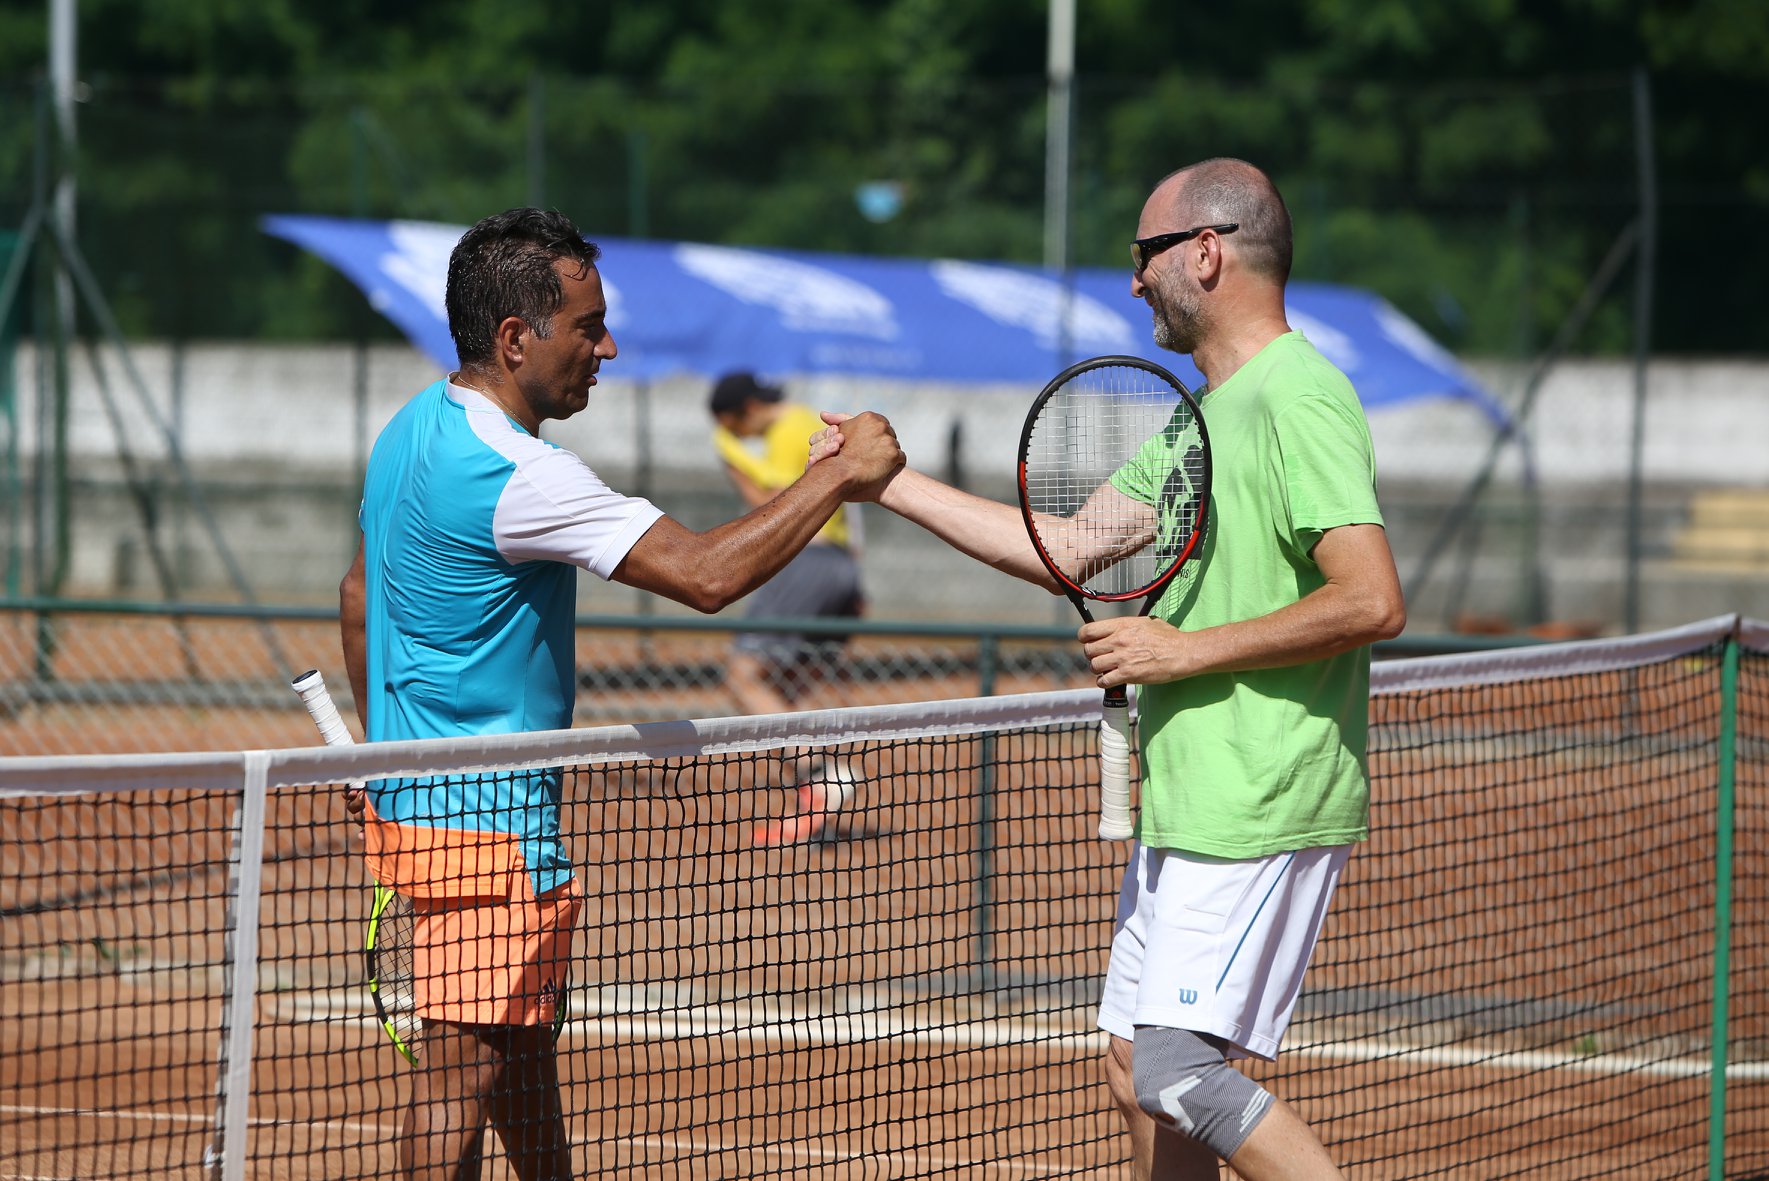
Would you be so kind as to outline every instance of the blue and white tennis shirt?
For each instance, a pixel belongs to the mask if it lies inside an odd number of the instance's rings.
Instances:
[[[532,436],[484,394],[441,380],[414,397],[379,435],[368,463],[361,514],[367,586],[368,738],[397,740],[555,729],[570,726],[575,690],[575,567],[608,579],[634,544],[664,514],[648,501],[615,493],[573,453]],[[371,863],[382,853],[377,876],[419,896],[509,896],[516,870],[526,870],[535,896],[569,881],[571,868],[559,838],[560,770],[515,775],[389,780],[370,784],[370,801],[381,839],[370,833]]]

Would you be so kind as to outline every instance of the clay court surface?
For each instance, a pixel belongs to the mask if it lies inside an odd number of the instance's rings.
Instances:
[[[1123,1177],[1125,1150],[1095,1065],[1102,1044],[1091,1023],[1122,849],[1092,839],[1092,735],[1052,734],[845,750],[862,788],[832,840],[774,850],[751,846],[752,825],[790,810],[788,757],[572,771],[565,824],[589,899],[573,960],[573,1014],[560,1045],[581,1175],[679,1177]],[[1615,688],[1572,677],[1477,699],[1455,690],[1376,700],[1374,837],[1352,860],[1282,1059],[1250,1071],[1300,1107],[1354,1178],[1706,1178],[1715,883],[1713,669],[1696,658],[1652,671],[1618,720]],[[0,1177],[199,1176],[214,1124],[231,798],[191,793],[0,803]],[[368,892],[353,833],[329,788],[276,791],[268,838],[249,1177],[387,1176],[406,1066],[385,1045],[356,980]],[[1769,1176],[1769,785],[1761,755],[1769,720],[1760,687],[1747,697],[1734,881],[1727,1177]],[[273,717],[294,745],[310,741],[301,714],[251,710],[231,722]]]

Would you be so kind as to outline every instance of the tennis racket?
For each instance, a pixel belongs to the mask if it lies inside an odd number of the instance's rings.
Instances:
[[[364,942],[366,982],[381,1025],[397,1051],[413,1066],[418,1064],[417,1047],[422,1024],[416,1008],[414,955],[415,917],[409,898],[377,880]],[[334,703],[319,671],[310,669],[292,682],[327,745],[353,745],[353,740]],[[569,982],[563,979],[556,1000],[552,1034],[556,1041],[568,1016]]]
[[[413,948],[414,918],[411,903],[405,896],[377,881],[364,943],[366,982],[381,1025],[397,1051],[412,1065],[417,1065],[416,1048],[421,1027],[415,1001]],[[319,671],[311,670],[294,679],[292,686],[301,698],[327,745],[350,745],[354,742],[338,711]]]
[[[1158,365],[1132,356],[1105,356],[1081,362],[1061,372],[1042,390],[1027,415],[1020,443],[1018,483],[1023,520],[1039,557],[1087,623],[1094,620],[1087,602],[1123,602],[1142,597],[1140,614],[1147,614],[1200,546],[1208,507],[1211,473],[1208,439],[1197,402],[1178,379]],[[1120,685],[1106,690],[1100,738],[1102,792],[1099,837],[1124,840],[1134,833],[1129,794],[1131,740],[1127,691]]]

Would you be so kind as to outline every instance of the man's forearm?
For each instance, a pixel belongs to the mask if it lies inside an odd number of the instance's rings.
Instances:
[[[878,499],[880,505],[929,531],[958,550],[998,570],[1055,592],[1059,589],[1030,542],[1018,507],[987,499],[951,487],[907,467],[893,478]]]
[[[844,441],[773,498],[738,519],[699,534],[666,516],[657,520],[625,555],[612,576],[618,581],[671,598],[703,612],[716,612],[766,582],[806,546],[842,504],[849,500],[874,498],[880,487],[904,462],[894,432],[884,418],[870,412],[844,419]]]
[[[1163,683],[1200,675],[1290,666],[1325,659],[1399,634],[1406,622],[1405,603],[1383,529],[1374,524],[1341,527],[1329,531],[1313,551],[1327,581],[1297,601],[1256,618],[1185,632],[1160,619],[1140,616],[1103,619],[1082,627],[1080,635],[1100,685]]]
[[[1263,617],[1183,634],[1198,664],[1197,672],[1235,672],[1291,666],[1327,659],[1396,635],[1399,629],[1391,624],[1391,617],[1366,598],[1341,586],[1327,585],[1297,601]]]
[[[702,612],[715,613],[757,588],[778,572],[809,543],[842,503],[848,488],[836,470],[819,464],[789,487],[737,519],[699,534],[668,517],[660,518],[632,548],[613,574],[616,581],[667,597]]]
[[[747,514],[707,531],[700,536],[701,561],[706,568],[728,570],[741,586],[733,597],[741,597],[765,583],[811,542],[843,504],[847,486],[831,472],[812,468],[792,484],[769,494]]]

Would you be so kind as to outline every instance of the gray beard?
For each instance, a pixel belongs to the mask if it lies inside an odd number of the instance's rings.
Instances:
[[[1182,290],[1176,299],[1169,299],[1166,292],[1156,289],[1151,292],[1150,304],[1153,315],[1153,340],[1157,347],[1180,354],[1189,355],[1196,351],[1201,335],[1201,301],[1192,290]]]
[[[1197,348],[1199,333],[1194,309],[1180,308],[1181,316],[1177,324],[1160,306],[1154,308],[1153,323],[1153,340],[1157,347],[1180,354],[1191,355]]]

